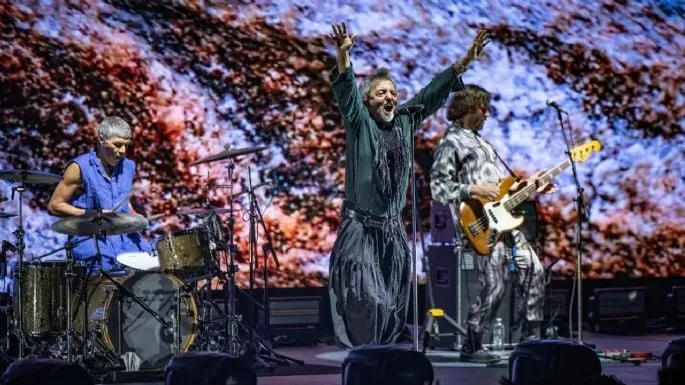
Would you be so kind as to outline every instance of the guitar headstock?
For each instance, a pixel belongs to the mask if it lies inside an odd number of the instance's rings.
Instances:
[[[597,139],[593,139],[585,143],[578,145],[571,150],[571,156],[574,161],[580,162],[584,162],[593,152],[597,152],[601,150],[602,145]]]

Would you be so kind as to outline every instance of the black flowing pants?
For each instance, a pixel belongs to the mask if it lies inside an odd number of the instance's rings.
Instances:
[[[389,344],[394,343],[405,327],[410,293],[410,254],[406,234],[399,218],[388,219],[382,224],[365,221],[369,216],[356,215],[354,219],[344,212],[343,217],[331,255],[330,266],[329,292],[335,337],[338,344],[348,348],[365,344]]]

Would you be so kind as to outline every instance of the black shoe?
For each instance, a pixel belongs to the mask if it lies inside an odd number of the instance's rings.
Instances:
[[[489,353],[483,349],[481,349],[474,352],[460,352],[460,361],[463,362],[490,364],[495,363],[500,361],[501,359],[500,357]]]
[[[463,344],[460,354],[460,362],[485,363],[485,364],[494,363],[500,361],[500,358],[487,352],[482,346],[482,333],[477,333],[470,329],[468,329],[466,339]]]

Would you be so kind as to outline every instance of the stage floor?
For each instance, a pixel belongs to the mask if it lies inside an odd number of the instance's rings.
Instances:
[[[295,366],[280,368],[273,376],[259,376],[258,384],[263,385],[341,385],[340,365],[346,353],[333,346],[320,344],[316,346],[279,348],[276,352],[305,362],[305,366]],[[490,367],[459,364],[444,358],[457,354],[432,352],[428,356],[442,355],[442,359],[434,364],[435,373],[440,385],[496,385],[501,377],[508,375],[507,361],[503,360],[500,364]],[[651,352],[660,356],[669,341],[682,336],[674,335],[617,336],[592,333],[584,333],[584,339],[587,343],[596,345],[596,349],[624,349]],[[613,375],[630,385],[653,385],[657,383],[657,374],[659,363],[655,360],[638,365],[601,360],[604,374]],[[163,385],[162,382],[148,382],[147,385]],[[129,383],[126,385],[138,385],[143,383]]]

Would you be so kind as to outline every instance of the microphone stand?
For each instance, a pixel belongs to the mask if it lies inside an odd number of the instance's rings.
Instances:
[[[415,137],[416,123],[415,114],[424,109],[422,105],[414,111],[408,109],[408,113],[412,138],[410,145],[411,181],[410,179],[411,190],[412,210],[411,214],[412,220],[412,245],[411,264],[412,274],[413,322],[414,329],[413,336],[413,350],[418,353],[419,349],[418,304],[418,275],[416,259],[417,227],[417,220],[418,216],[416,195],[415,164],[414,155],[415,157]]]
[[[570,137],[573,133],[569,123],[569,135],[568,138],[563,122],[562,112],[568,114],[557,106],[553,106],[557,112],[557,116],[561,126],[562,133],[567,150],[567,154],[571,165],[573,177],[576,187],[576,210],[577,214],[575,247],[576,251],[576,274],[577,316],[577,343],[584,344],[582,337],[582,315],[583,311],[582,286],[582,255],[581,251],[582,243],[582,223],[585,212],[584,194],[584,190],[580,184],[576,168],[576,163],[571,154],[571,144]],[[569,312],[569,330],[570,336],[572,339],[572,312]]]

